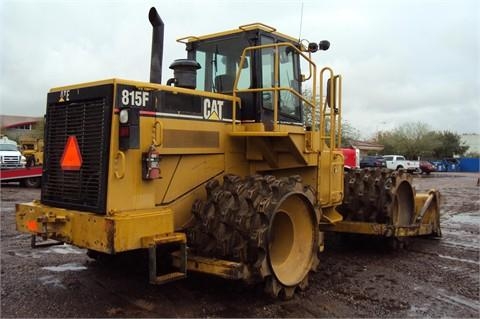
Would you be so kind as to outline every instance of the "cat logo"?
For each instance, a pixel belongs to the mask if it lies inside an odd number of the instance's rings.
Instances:
[[[64,91],[60,91],[60,96],[58,102],[64,102],[69,101],[70,90],[62,90]]]
[[[203,113],[204,119],[213,120],[222,120],[222,110],[224,102],[224,101],[206,98],[204,99],[203,108]]]

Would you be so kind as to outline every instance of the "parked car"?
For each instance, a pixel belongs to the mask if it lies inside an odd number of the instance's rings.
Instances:
[[[371,167],[386,167],[386,163],[385,159],[381,156],[367,156],[363,158],[362,158],[360,162],[360,168]]]
[[[436,171],[436,167],[431,162],[427,161],[420,161],[420,165],[421,173],[424,173],[429,174]]]

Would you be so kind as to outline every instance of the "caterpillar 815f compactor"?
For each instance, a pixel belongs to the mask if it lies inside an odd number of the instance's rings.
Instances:
[[[291,297],[297,288],[307,287],[309,274],[319,263],[318,254],[323,248],[323,231],[333,231],[366,234],[395,238],[417,235],[440,235],[438,193],[416,194],[408,174],[401,172],[355,170],[344,176],[343,157],[341,149],[341,77],[328,68],[318,70],[310,55],[316,51],[329,49],[329,42],[309,43],[279,33],[272,27],[259,23],[244,25],[234,30],[203,36],[191,36],[177,40],[186,45],[187,58],[174,61],[170,66],[175,76],[161,85],[163,39],[163,22],[153,7],[149,14],[153,35],[150,83],[113,79],[55,88],[48,92],[41,200],[16,205],[17,230],[47,239],[53,239],[88,249],[90,256],[99,257],[143,249],[148,250],[150,282],[158,284],[185,277],[188,270],[252,282],[264,282],[266,291],[275,296]],[[308,87],[312,93],[302,94]]]

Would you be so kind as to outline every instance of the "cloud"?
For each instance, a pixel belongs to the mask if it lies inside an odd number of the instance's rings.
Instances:
[[[19,1],[5,0],[0,3],[0,101],[1,113],[15,115],[40,115],[44,113],[46,93],[51,87],[115,77],[144,81],[149,79],[151,28],[147,18],[149,6],[156,6],[165,23],[164,81],[172,75],[167,66],[175,59],[185,57],[184,45],[174,42],[177,38],[188,35],[201,35],[235,28],[245,23],[260,22],[274,26],[281,32],[315,41],[329,39],[332,44],[329,51],[316,53],[314,58],[319,66],[330,65],[344,77],[344,117],[367,137],[377,129],[386,129],[412,120],[425,122],[435,129],[448,129],[459,132],[480,132],[480,111],[479,20],[480,4],[476,1],[346,1],[323,2],[310,0],[298,1],[154,1]]]

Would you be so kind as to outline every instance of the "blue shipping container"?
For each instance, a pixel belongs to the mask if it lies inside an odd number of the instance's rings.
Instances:
[[[445,171],[450,172],[455,172],[460,171],[460,164],[459,166],[460,161],[458,159],[454,158],[445,158],[444,160],[443,158],[442,164],[444,165],[445,169]]]
[[[461,158],[460,161],[460,171],[465,172],[480,172],[480,158]]]
[[[442,172],[446,171],[445,164],[444,166],[443,161],[439,160],[435,160],[437,161],[431,161],[434,166],[436,167],[436,171],[438,172]]]

